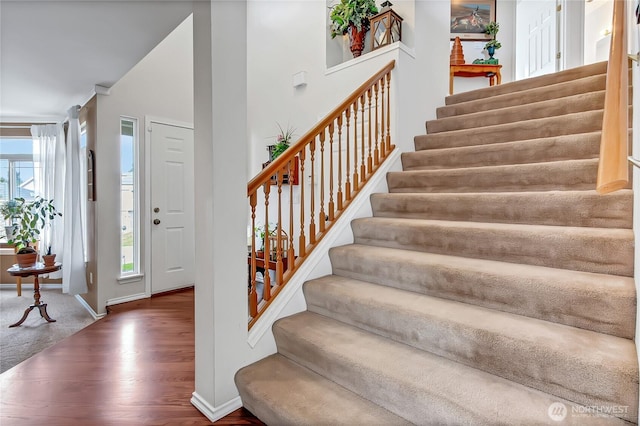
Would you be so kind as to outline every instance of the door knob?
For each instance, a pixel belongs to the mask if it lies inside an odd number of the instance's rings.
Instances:
[[[161,210],[157,207],[156,207],[152,210],[156,213],[157,213]]]
[[[154,219],[153,223],[156,225],[158,225],[162,222],[158,219]]]

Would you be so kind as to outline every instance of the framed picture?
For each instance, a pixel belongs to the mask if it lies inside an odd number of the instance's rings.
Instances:
[[[451,0],[451,10],[450,35],[452,40],[459,36],[461,40],[481,41],[490,40],[490,35],[485,33],[485,27],[490,21],[495,21],[496,5],[496,0]]]

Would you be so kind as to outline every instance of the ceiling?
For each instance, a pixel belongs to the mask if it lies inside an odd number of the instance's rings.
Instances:
[[[57,121],[65,118],[67,109],[72,106],[85,103],[94,93],[95,85],[111,87],[145,56],[192,12],[192,0],[0,0],[0,122],[32,122]]]

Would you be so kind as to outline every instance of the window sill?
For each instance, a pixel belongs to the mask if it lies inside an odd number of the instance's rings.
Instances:
[[[130,283],[142,281],[143,277],[144,279],[144,274],[134,274],[130,275],[120,276],[117,280],[119,284],[128,284]]]

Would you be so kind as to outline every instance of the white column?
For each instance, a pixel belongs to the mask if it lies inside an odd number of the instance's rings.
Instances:
[[[580,66],[584,64],[584,32],[585,10],[585,2],[577,0],[565,0],[561,3],[564,10],[562,14],[563,20],[561,27],[562,31],[561,60],[563,65],[562,69],[568,69]]]
[[[246,231],[247,222],[247,135],[246,2],[233,0],[194,1],[194,76],[195,198],[196,262],[195,292],[196,378],[192,403],[213,421],[238,408],[240,403],[233,379],[234,374],[245,361],[248,311],[247,302]]]

